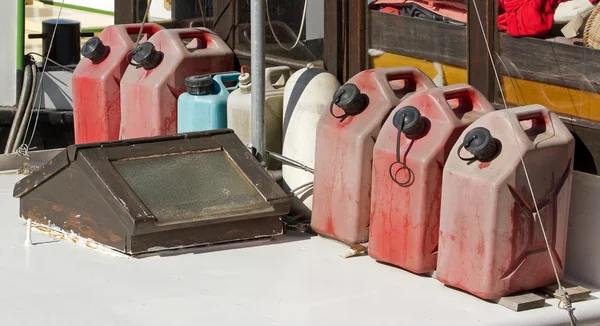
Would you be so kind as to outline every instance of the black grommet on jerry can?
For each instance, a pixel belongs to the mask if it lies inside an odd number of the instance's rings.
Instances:
[[[153,69],[161,63],[162,59],[162,53],[156,49],[152,43],[148,42],[143,43],[138,45],[138,47],[131,51],[127,58],[129,64],[139,68],[142,67],[147,70]]]
[[[407,136],[412,137],[419,135],[424,129],[424,122],[419,110],[413,106],[406,106],[397,111],[394,116],[393,121],[394,126]]]
[[[190,76],[185,79],[185,83],[188,93],[194,95],[207,95],[212,92],[212,88],[213,80],[211,75],[199,75],[197,76]]]
[[[462,144],[458,149],[458,154],[461,159],[466,161],[470,161],[474,159],[481,161],[486,161],[491,159],[497,154],[497,145],[495,140],[488,129],[483,127],[476,127],[468,132],[465,136]],[[465,158],[460,155],[460,152],[463,147],[474,156],[471,158]]]
[[[356,85],[351,83],[348,83],[343,85],[334,93],[332,105],[330,110],[333,116],[333,104],[335,104],[345,112],[345,116],[338,117],[334,115],[334,117],[338,118],[342,118],[348,115],[356,115],[364,111],[367,105],[366,100],[364,96],[360,91]]]
[[[27,37],[31,39],[42,39],[43,55],[61,65],[76,65],[80,60],[81,37],[93,36],[93,33],[81,33],[81,25],[79,21],[67,19],[49,19],[42,22],[42,34],[31,34]],[[53,42],[51,50],[50,47],[51,40]],[[53,64],[50,60],[47,64]],[[54,32],[56,26],[56,34]]]
[[[81,50],[81,55],[86,58],[91,60],[94,64],[98,64],[108,57],[110,51],[110,47],[104,45],[101,39],[97,37],[93,37],[84,43]]]

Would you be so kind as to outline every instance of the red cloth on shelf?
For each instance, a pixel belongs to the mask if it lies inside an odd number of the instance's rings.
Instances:
[[[400,13],[399,9],[394,7],[388,6],[387,6],[378,10],[378,11],[386,13],[394,14],[399,15]]]
[[[512,36],[519,37],[525,36],[538,37],[544,36],[552,28],[554,15],[556,9],[558,4],[567,0],[499,0],[499,4],[498,27],[500,31],[505,31]]]

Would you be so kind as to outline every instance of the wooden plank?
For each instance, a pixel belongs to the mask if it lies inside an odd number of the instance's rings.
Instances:
[[[582,301],[590,298],[591,290],[565,281],[560,282],[565,288],[572,302]],[[553,297],[559,299],[561,298],[561,294],[558,288],[558,284],[554,284],[540,289],[542,293],[544,293]]]
[[[439,22],[430,21],[418,18],[406,17],[371,10],[369,24],[370,42],[369,47],[387,52],[433,61],[444,63],[466,68],[466,55],[467,32],[465,27]]]
[[[494,51],[495,43],[496,18],[495,20],[497,4],[493,1],[481,0],[468,1],[467,45],[467,50],[468,82],[490,100],[494,99],[496,85],[495,82],[493,66],[489,57],[488,46],[492,54]]]
[[[114,20],[115,24],[128,24],[137,22],[136,18],[137,18],[137,0],[114,0],[114,9],[115,7],[114,16]]]
[[[342,0],[327,0],[324,4],[324,55],[323,57],[325,66],[328,71],[338,78],[341,83],[343,80],[343,45],[342,41],[344,32],[342,28]]]
[[[492,301],[500,305],[517,312],[522,311],[538,308],[544,307],[545,303],[545,299],[538,295],[531,293],[524,293],[510,296],[503,297]]]
[[[600,51],[579,46],[558,43],[532,38],[515,38],[505,34],[500,34],[500,52],[503,60],[509,68],[511,75],[522,79],[537,81],[583,90],[600,93]],[[498,65],[500,72],[505,73],[503,65]]]
[[[235,44],[235,19],[236,7],[233,3],[233,0],[213,0],[214,31],[233,49]]]
[[[552,84],[596,93],[600,93],[600,51],[583,47],[547,41],[542,39],[528,38],[516,38],[504,33],[498,34],[499,46],[496,50],[510,71],[510,75],[516,78]],[[369,23],[370,35],[370,42],[369,47],[391,53],[399,54],[421,59],[439,62],[467,68],[467,31],[465,27],[421,19],[371,11]],[[497,68],[502,75],[508,75],[504,65],[497,61]],[[474,73],[481,72],[472,69]],[[480,28],[477,20],[476,27]],[[483,57],[487,59],[487,52]]]
[[[198,0],[172,0],[171,5],[171,16],[172,20],[176,20],[191,19],[201,17],[200,5]],[[203,5],[206,1],[202,1]]]
[[[364,70],[367,68],[367,57],[366,36],[366,17],[368,14],[366,0],[349,0],[348,5],[348,44],[347,48],[348,54],[348,76],[351,77]]]

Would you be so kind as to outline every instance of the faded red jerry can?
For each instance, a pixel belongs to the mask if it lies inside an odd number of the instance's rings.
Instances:
[[[73,75],[73,105],[75,140],[76,144],[111,141],[119,139],[119,134],[121,115],[120,83],[128,65],[125,57],[136,46],[132,37],[137,37],[140,31],[141,24],[129,24],[127,25],[115,25],[106,27],[98,37],[93,37],[84,44],[81,51],[83,58],[77,66]],[[164,27],[157,24],[144,24],[141,42],[145,41]]]
[[[376,143],[373,156],[372,190],[369,244],[369,255],[376,260],[395,265],[416,273],[427,273],[435,270],[437,259],[439,224],[443,168],[451,149],[464,129],[481,116],[495,110],[482,94],[469,85],[455,85],[416,93],[404,101],[392,112],[382,128]]]
[[[177,133],[177,98],[186,91],[185,78],[189,76],[231,71],[234,67],[234,57],[233,53],[226,43],[210,30],[202,28],[180,29],[163,30],[151,37],[148,42],[142,43],[132,52],[129,58],[130,64],[123,78],[121,85],[122,111],[121,120],[121,139],[139,138],[173,134]],[[190,41],[187,45],[183,41]]]
[[[434,83],[421,71],[412,67],[399,67],[364,71],[354,76],[334,93],[334,98],[329,108],[324,110],[318,124],[315,163],[315,175],[313,193],[313,208],[311,224],[312,229],[322,235],[332,237],[349,244],[361,243],[368,240],[368,232],[371,195],[371,180],[374,145],[382,125],[390,113],[406,95],[416,91],[434,88]]]
[[[534,105],[490,113],[473,123],[463,134],[453,148],[445,166],[443,180],[437,279],[445,284],[462,289],[484,299],[492,299],[548,285],[557,282],[539,221],[543,224],[560,278],[564,275],[564,270],[574,151],[574,139],[562,121],[545,107]],[[532,197],[520,156],[524,161],[535,198]]]

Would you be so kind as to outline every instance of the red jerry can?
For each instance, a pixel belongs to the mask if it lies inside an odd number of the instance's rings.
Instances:
[[[177,98],[186,91],[185,78],[190,76],[232,71],[234,67],[234,57],[233,53],[226,43],[210,30],[204,28],[167,29],[159,32],[133,50],[128,59],[130,63],[121,83],[122,112],[121,119],[121,139],[139,138],[173,134],[177,133]],[[188,45],[184,44],[183,40],[189,40]]]
[[[336,91],[329,108],[324,110],[318,124],[315,163],[315,175],[313,193],[313,208],[311,226],[319,234],[335,238],[349,244],[361,243],[368,240],[371,193],[371,181],[373,157],[373,149],[383,123],[390,113],[406,95],[416,91],[434,88],[435,84],[421,71],[412,67],[390,68],[369,70],[358,73]]]
[[[475,122],[466,130],[454,146],[445,166],[443,180],[437,277],[439,281],[451,286],[462,289],[484,299],[493,299],[555,283],[556,279],[542,230],[541,224],[546,233],[550,251],[556,264],[558,275],[561,279],[564,271],[574,152],[574,138],[557,115],[542,106],[532,105],[488,114]]]
[[[485,97],[470,85],[456,85],[417,92],[404,101],[392,112],[382,128],[376,143],[373,156],[372,190],[369,244],[369,255],[376,260],[398,266],[415,273],[427,273],[435,270],[437,258],[442,179],[443,168],[452,147],[458,139],[462,131],[474,121],[484,115],[495,110]]]
[[[129,25],[115,25],[106,27],[98,37],[93,37],[84,44],[81,51],[83,58],[77,66],[73,75],[73,93],[75,144],[111,141],[118,140],[121,117],[120,83],[128,65],[125,57],[135,46],[132,36],[137,38],[142,24],[131,24]],[[164,28],[158,24],[146,23],[142,31],[142,42]]]

